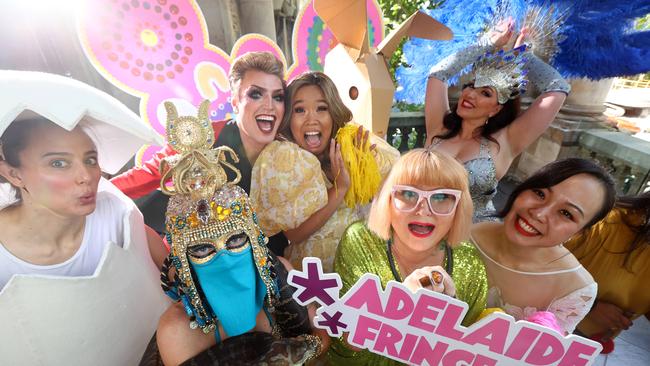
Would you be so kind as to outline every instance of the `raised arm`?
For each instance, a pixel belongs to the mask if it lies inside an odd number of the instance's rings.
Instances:
[[[464,68],[473,62],[480,56],[491,49],[490,43],[486,41],[468,47],[447,57],[432,67],[430,74],[428,78],[425,99],[425,121],[427,136],[427,141],[426,146],[430,144],[434,136],[438,135],[444,131],[443,119],[450,109],[448,100],[447,85],[448,80],[459,73]]]
[[[558,112],[562,106],[570,90],[570,86],[555,69],[538,58],[531,52],[527,52],[528,64],[525,66],[529,69],[527,76],[530,84],[534,85],[541,93],[526,111],[512,122],[507,128],[507,135],[508,143],[513,158],[518,155],[544,133],[555,118]]]
[[[433,76],[430,76],[427,81],[424,110],[425,110],[426,144],[427,146],[431,144],[433,137],[440,134],[444,130],[443,119],[445,115],[450,109],[448,100],[447,83]]]
[[[448,100],[447,85],[447,81],[451,78],[460,73],[463,68],[477,60],[478,57],[495,48],[500,48],[504,46],[512,36],[514,21],[511,19],[506,19],[502,21],[492,30],[479,39],[478,43],[470,46],[447,57],[432,67],[428,78],[425,99],[425,120],[427,136],[427,145],[431,143],[432,138],[444,131],[443,118],[450,109]]]

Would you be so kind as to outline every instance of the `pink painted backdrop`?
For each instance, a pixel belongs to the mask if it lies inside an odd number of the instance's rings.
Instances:
[[[94,0],[81,2],[77,19],[77,29],[85,54],[92,64],[107,80],[128,93],[141,98],[140,107],[140,116],[163,136],[165,132],[165,116],[163,104],[166,100],[195,107],[204,99],[210,100],[210,119],[215,120],[228,119],[233,117],[227,78],[231,63],[237,56],[252,51],[271,51],[284,61],[284,56],[278,46],[264,35],[248,34],[239,39],[229,53],[209,43],[207,25],[200,9],[194,0]],[[337,44],[336,39],[317,16],[310,1],[299,13],[292,38],[294,64],[286,70],[288,80],[308,70],[322,70],[326,53]],[[383,23],[380,8],[375,0],[368,0],[368,19],[371,44],[376,46],[383,38]],[[136,156],[136,165],[147,159],[160,147],[144,146]]]

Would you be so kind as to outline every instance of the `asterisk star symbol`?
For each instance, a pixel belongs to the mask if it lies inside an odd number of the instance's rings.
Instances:
[[[316,258],[303,258],[303,268],[307,271],[300,271],[292,270],[287,281],[299,290],[294,293],[294,297],[301,305],[305,305],[313,301],[317,301],[322,305],[327,306],[333,304],[338,297],[340,288],[342,287],[339,275],[330,273],[324,274],[322,270],[322,265],[320,259]]]
[[[343,314],[339,310],[332,317],[326,311],[321,314],[324,320],[319,320],[318,325],[329,328],[329,332],[331,336],[340,336],[342,331],[339,331],[339,328],[346,329],[348,325],[340,321]]]

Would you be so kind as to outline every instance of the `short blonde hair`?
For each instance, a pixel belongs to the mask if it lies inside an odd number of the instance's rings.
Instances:
[[[284,79],[285,69],[285,65],[274,55],[270,52],[266,51],[257,51],[253,52],[248,52],[236,58],[231,67],[229,75],[229,82],[231,90],[231,95],[235,96],[239,96],[239,86],[247,71],[254,70],[261,71],[265,73],[277,76],[282,81],[283,89],[286,89],[286,83]]]
[[[461,197],[455,212],[451,229],[446,237],[449,245],[453,247],[469,237],[469,230],[472,222],[473,206],[468,187],[468,177],[465,168],[455,159],[446,154],[428,149],[414,149],[405,154],[396,162],[371,207],[368,219],[368,228],[385,240],[389,239],[392,231],[390,210],[392,187],[397,185],[426,186],[461,190]]]

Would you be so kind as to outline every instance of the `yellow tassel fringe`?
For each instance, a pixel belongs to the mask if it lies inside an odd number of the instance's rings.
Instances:
[[[358,132],[359,125],[349,123],[339,129],[336,136],[336,140],[341,146],[341,154],[350,175],[351,186],[345,196],[345,202],[348,207],[352,208],[356,205],[369,203],[378,192],[381,184],[381,177],[378,165],[373,155],[369,149],[370,142],[369,141],[360,149],[355,146],[354,141]]]

